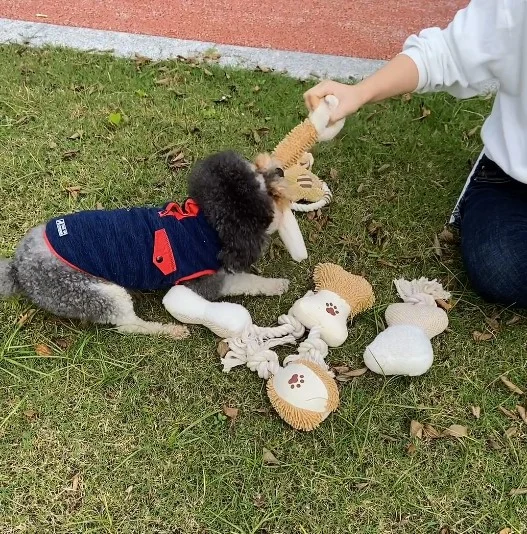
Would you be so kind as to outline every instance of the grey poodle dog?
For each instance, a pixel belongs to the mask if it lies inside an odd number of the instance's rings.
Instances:
[[[279,295],[287,291],[289,282],[285,279],[266,278],[248,273],[249,269],[262,255],[271,233],[276,230],[282,196],[283,170],[267,156],[250,162],[235,152],[225,151],[213,155],[197,163],[189,174],[188,187],[189,199],[182,205],[172,202],[162,207],[83,211],[58,217],[31,229],[21,241],[12,259],[0,259],[0,297],[22,294],[38,306],[58,316],[116,326],[119,331],[126,333],[163,334],[177,339],[189,335],[186,326],[145,321],[136,315],[129,290],[162,290],[183,282],[205,299],[215,300],[221,297],[243,295]]]

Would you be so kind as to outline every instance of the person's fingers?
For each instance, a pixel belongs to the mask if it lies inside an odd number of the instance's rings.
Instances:
[[[311,94],[309,97],[309,106],[312,112],[313,111],[319,106],[321,99],[321,98],[314,94]]]
[[[316,90],[317,88],[315,87],[308,91],[304,94],[304,99],[306,106],[310,111],[314,111],[319,104],[320,100],[321,99]]]
[[[330,94],[327,81],[322,81],[304,93],[304,100],[308,108],[312,111],[317,108],[323,98],[328,94]]]

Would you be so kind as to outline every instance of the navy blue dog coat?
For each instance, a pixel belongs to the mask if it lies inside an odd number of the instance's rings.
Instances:
[[[46,224],[45,236],[48,247],[60,259],[73,268],[132,290],[153,290],[164,289],[184,281],[216,273],[221,266],[218,257],[221,246],[217,233],[206,220],[199,207],[192,199],[187,199],[183,206],[172,202],[161,208],[139,208],[84,211],[52,219]]]

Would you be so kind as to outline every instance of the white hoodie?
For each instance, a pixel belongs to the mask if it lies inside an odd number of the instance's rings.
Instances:
[[[430,28],[408,38],[402,52],[412,58],[418,67],[419,75],[418,92],[445,91],[459,98],[467,98],[479,94],[483,87],[497,81],[499,86],[491,114],[484,123],[481,134],[486,155],[512,177],[527,184],[527,0],[472,0],[466,8],[459,11],[446,29]]]

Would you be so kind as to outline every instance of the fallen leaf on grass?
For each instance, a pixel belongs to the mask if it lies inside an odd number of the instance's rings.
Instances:
[[[107,119],[110,125],[114,127],[118,127],[123,121],[123,117],[121,113],[117,112],[113,112],[108,115]]]
[[[367,231],[373,242],[378,246],[382,247],[386,240],[388,236],[387,232],[384,229],[382,224],[374,220],[373,220],[368,224]]]
[[[18,319],[17,324],[18,328],[29,322],[32,318],[35,315],[36,311],[35,309],[30,309]]]
[[[431,110],[427,108],[423,105],[422,107],[421,105],[421,115],[418,117],[411,120],[413,121],[417,121],[422,120],[431,115]]]
[[[181,169],[186,168],[190,166],[190,162],[186,160],[183,152],[179,150],[172,150],[167,153],[166,156],[169,167],[172,171],[176,172]]]
[[[343,382],[343,383],[351,381],[353,378],[363,376],[368,370],[368,368],[364,368],[356,369],[349,369],[346,371],[341,372],[337,372],[335,379],[339,382]]]
[[[467,132],[467,137],[469,137],[469,138],[474,136],[480,128],[479,124],[478,126],[473,127],[472,129]]]
[[[256,144],[257,144],[261,143],[262,137],[268,134],[270,130],[269,128],[264,127],[262,128],[253,129],[249,132]]]
[[[485,317],[485,321],[489,326],[492,330],[497,331],[500,329],[500,324],[497,318],[495,317]]]
[[[336,169],[332,168],[331,168],[329,173],[330,177],[334,180],[338,180],[338,171]]]
[[[31,409],[28,409],[23,412],[28,421],[34,421],[38,415],[37,412]]]
[[[82,138],[83,134],[83,132],[81,131],[76,131],[67,138],[71,140],[76,140]]]
[[[447,243],[453,243],[455,242],[455,238],[453,233],[449,230],[445,228],[439,233],[438,237],[440,241]]]
[[[423,435],[423,425],[419,422],[415,420],[412,420],[410,426],[410,437],[414,437],[420,439],[422,439]]]
[[[322,212],[319,208],[319,210],[308,212],[307,216],[308,220],[312,220],[311,221],[321,217],[322,216]]]
[[[519,316],[515,314],[516,315],[512,315],[514,316],[505,323],[508,325],[513,325],[519,322],[522,318]]]
[[[79,487],[80,481],[80,474],[78,473],[76,474],[75,474],[72,480],[71,491],[76,492],[77,492]]]
[[[518,434],[518,430],[517,427],[510,427],[505,431],[504,436],[510,439],[510,438],[514,437]]]
[[[444,436],[453,437],[468,437],[468,431],[467,427],[460,425],[454,424],[449,427],[443,431],[442,435]]]
[[[258,508],[263,508],[266,504],[266,502],[264,498],[261,494],[256,494],[253,500],[253,502],[254,506]]]
[[[171,78],[167,77],[163,78],[159,78],[154,80],[154,82],[156,85],[160,85],[165,86],[170,84],[171,82]]]
[[[473,406],[471,407],[472,413],[476,419],[478,419],[480,418],[481,410],[479,406]]]
[[[149,64],[151,61],[148,57],[142,56],[138,54],[136,54],[134,58],[134,62],[138,70],[145,65]]]
[[[499,531],[499,534],[512,534],[512,530],[508,527],[504,528]]]
[[[500,450],[502,449],[502,445],[497,441],[491,438],[489,439],[488,439],[487,443],[490,448],[494,450]]]
[[[524,393],[521,389],[509,380],[506,376],[502,375],[501,374],[500,379],[507,388],[512,392],[521,395],[525,394]]]
[[[394,264],[390,262],[379,258],[376,262],[385,267],[396,268],[398,267]]]
[[[475,342],[482,342],[491,340],[494,337],[492,333],[488,332],[473,331],[472,336]]]
[[[62,159],[65,160],[70,160],[74,158],[79,154],[79,150],[68,150],[62,154]]]
[[[264,447],[263,450],[263,454],[262,459],[263,457],[263,463],[267,465],[279,465],[280,462],[278,460],[271,451],[270,451]]]
[[[516,405],[516,409],[522,420],[526,423],[527,423],[527,413],[526,408],[520,405]]]
[[[223,411],[226,416],[230,419],[232,423],[234,423],[239,413],[239,409],[227,406],[223,406]]]
[[[72,186],[70,187],[66,187],[66,191],[68,191],[68,192],[73,199],[77,199],[79,195],[82,191],[82,187],[80,186]]]
[[[509,493],[510,496],[527,495],[527,488],[514,488],[516,489],[511,489]]]
[[[59,347],[60,349],[65,350],[71,346],[73,342],[71,339],[63,338],[53,339],[53,343]]]
[[[370,486],[370,482],[364,482],[360,483],[356,483],[354,486],[354,488],[358,490],[362,490]]]
[[[498,407],[501,412],[509,418],[514,420],[518,419],[517,415],[509,410],[502,406],[500,406]]]
[[[406,448],[406,451],[408,455],[412,455],[416,453],[417,449],[415,445],[413,443],[409,443]]]
[[[434,235],[434,246],[433,244],[434,253],[437,257],[441,258],[443,253],[442,250],[439,240],[438,236],[436,235]]]
[[[446,301],[442,299],[438,299],[435,301],[438,306],[447,312],[452,309],[453,305]]]
[[[35,347],[35,351],[37,355],[42,356],[50,356],[54,353],[53,352],[51,348],[44,344],[37,344]]]
[[[425,438],[432,439],[437,439],[442,437],[441,433],[434,427],[433,426],[429,424],[425,424],[423,428],[423,434]]]
[[[96,210],[104,210],[104,205],[103,207],[102,203],[98,202],[96,204]]]

